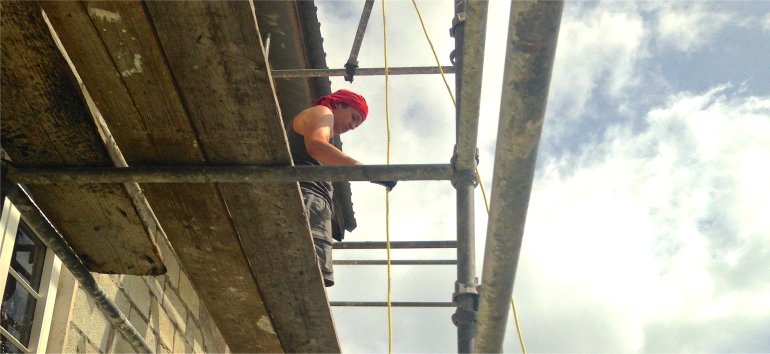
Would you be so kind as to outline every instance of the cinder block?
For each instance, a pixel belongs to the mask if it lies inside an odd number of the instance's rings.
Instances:
[[[129,321],[135,328],[139,334],[145,337],[148,331],[148,323],[142,315],[138,313],[136,309],[132,308],[129,315]]]
[[[171,353],[171,350],[167,347],[159,343],[157,347],[157,353],[160,354],[164,354]]]
[[[62,349],[62,352],[75,353],[80,353],[85,352],[85,346],[86,344],[85,339],[77,329],[71,329],[68,336],[67,340]],[[73,324],[71,323],[68,325],[73,326]]]
[[[116,333],[115,340],[115,344],[113,347],[112,353],[132,353],[136,352],[131,346],[125,339],[122,335]],[[144,338],[146,342],[150,348],[155,348],[156,351],[158,345],[157,338],[154,333],[150,330]]]
[[[92,273],[97,282],[103,289],[108,299],[113,299],[117,296],[118,288],[117,282],[118,282],[119,276],[113,275],[104,274]]]
[[[165,280],[166,276],[147,276],[143,277],[151,292],[151,296],[158,300],[162,300],[163,298]]]
[[[179,261],[174,252],[170,248],[168,244],[165,240],[159,240],[158,245],[160,251],[164,258],[164,263],[166,267],[167,271],[166,275],[170,283],[174,288],[178,288],[179,284],[180,268]]]
[[[199,353],[203,352],[204,342],[203,336],[200,328],[196,325],[194,321],[190,321],[187,326],[187,329],[185,333],[185,336],[188,342],[192,344],[192,348],[194,352],[199,352]]]
[[[85,292],[79,285],[75,295],[74,305],[71,314],[72,324],[91,342],[98,346],[99,350],[106,350],[107,348],[111,326],[101,311]]]
[[[198,295],[186,274],[183,271],[180,275],[179,286],[179,294],[184,303],[186,304],[194,318],[199,319],[200,305],[200,301]]]
[[[107,351],[96,347],[93,343],[86,341],[85,346],[85,351],[81,353],[92,354],[90,353],[96,354],[100,354]]]
[[[109,352],[116,353],[130,353],[135,351],[128,342],[124,339],[122,335],[116,334],[113,347],[111,351]]]
[[[188,344],[185,339],[183,335],[180,331],[176,331],[174,337],[174,345],[173,349],[174,353],[188,353],[191,351]]]
[[[122,288],[130,300],[145,318],[149,318],[150,304],[150,290],[147,284],[140,276],[126,275],[123,280]]]
[[[184,332],[186,330],[187,320],[187,311],[184,304],[174,290],[170,289],[167,289],[164,294],[164,299],[162,305],[163,308],[171,319],[180,330]]]
[[[123,291],[119,291],[116,296],[114,300],[115,303],[118,308],[124,315],[128,316],[130,312],[131,308],[131,305],[128,298]]]
[[[158,317],[158,326],[157,331],[159,335],[160,342],[168,348],[173,348],[173,345],[175,328],[172,322],[167,314],[163,310],[161,306],[156,307],[154,305],[152,309],[156,309],[157,313],[153,315]]]
[[[156,348],[158,344],[157,337],[155,333],[151,330],[146,334],[145,339],[147,343],[150,348]]]

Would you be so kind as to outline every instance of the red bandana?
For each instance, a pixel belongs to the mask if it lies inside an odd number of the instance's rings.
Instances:
[[[336,108],[338,103],[344,103],[356,110],[361,114],[362,122],[366,119],[368,112],[368,107],[365,99],[361,96],[353,92],[347,90],[341,89],[329,95],[320,98],[313,103],[316,105],[321,105],[331,109]]]

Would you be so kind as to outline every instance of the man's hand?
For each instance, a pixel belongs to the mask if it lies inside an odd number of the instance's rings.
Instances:
[[[396,186],[397,182],[398,181],[369,181],[372,183],[381,185],[385,187],[386,187],[387,191],[390,191]]]

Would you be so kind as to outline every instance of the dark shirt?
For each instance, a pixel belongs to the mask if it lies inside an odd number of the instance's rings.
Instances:
[[[306,165],[313,165],[320,166],[321,164],[309,154],[305,146],[304,137],[295,131],[290,121],[286,129],[290,148],[293,161],[295,166]],[[323,198],[329,203],[329,207],[331,208],[333,191],[331,182],[327,181],[316,181],[314,182],[299,182],[301,188],[304,193],[309,192],[317,195]]]

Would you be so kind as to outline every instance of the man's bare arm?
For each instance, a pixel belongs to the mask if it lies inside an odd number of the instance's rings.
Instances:
[[[329,166],[340,165],[344,166],[349,165],[361,165],[361,163],[352,158],[328,142],[332,134],[334,122],[334,117],[330,110],[324,107],[316,106],[302,112],[299,117],[299,121],[294,122],[294,128],[304,136],[304,141],[306,149],[311,156],[322,164]]]

